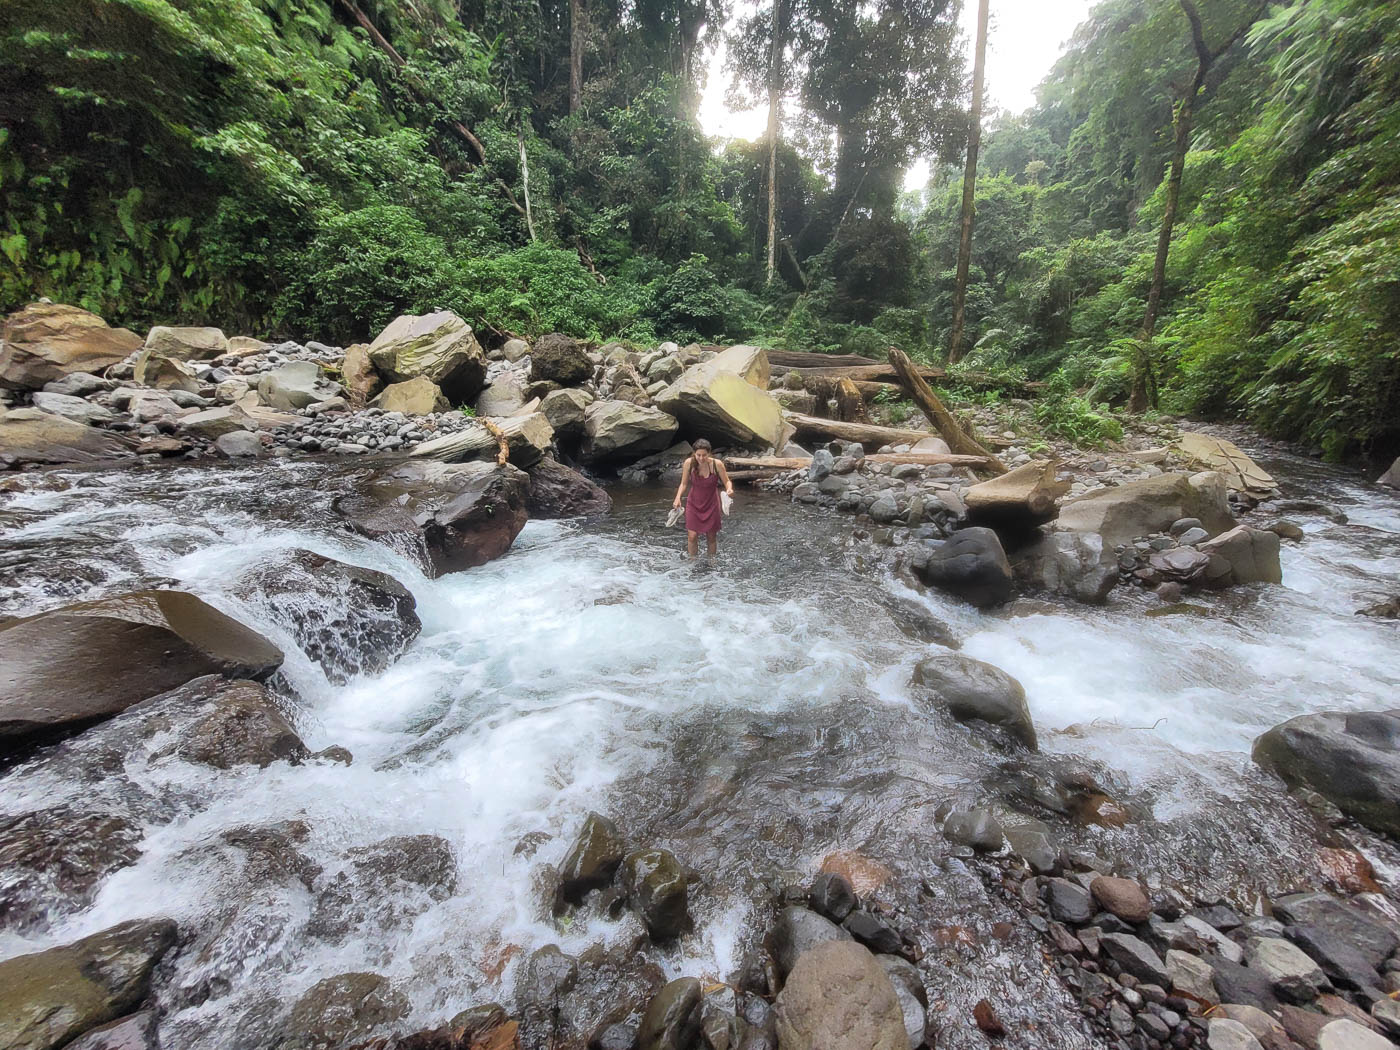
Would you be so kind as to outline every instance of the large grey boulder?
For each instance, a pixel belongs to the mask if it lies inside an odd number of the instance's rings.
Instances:
[[[1393,836],[1400,836],[1400,710],[1384,712],[1317,712],[1296,717],[1264,733],[1253,743],[1252,758],[1261,766],[1276,773],[1292,787],[1306,787],[1318,792],[1348,815],[1371,828]]]
[[[505,553],[528,518],[526,499],[529,482],[527,474],[510,464],[499,466],[493,462],[445,463],[430,459],[414,459],[374,473],[358,482],[355,491],[335,499],[333,506],[358,532],[375,539],[399,538],[423,543],[429,573],[434,576],[478,566]]]
[[[236,405],[227,405],[204,410],[180,418],[178,425],[180,430],[191,435],[212,441],[231,433],[239,431],[254,431],[258,429],[257,423],[241,408]]]
[[[939,704],[960,721],[978,720],[1006,728],[1013,737],[1032,750],[1037,749],[1037,738],[1023,688],[1018,681],[997,667],[952,651],[936,652],[919,662],[914,669],[913,683],[921,693]]]
[[[575,441],[584,435],[586,409],[596,400],[591,394],[579,389],[566,388],[549,392],[541,401],[540,410],[547,418],[560,440]]]
[[[979,608],[986,608],[1005,602],[1011,595],[1013,575],[1011,567],[997,534],[989,528],[974,527],[961,530],[938,546],[926,545],[917,550],[910,562],[910,567],[918,577],[928,584],[958,595]]]
[[[1098,533],[1107,547],[1130,542],[1139,537],[1167,530],[1174,522],[1183,518],[1197,518],[1208,532],[1215,534],[1233,528],[1236,524],[1228,509],[1228,491],[1224,478],[1216,472],[1202,472],[1197,474],[1170,473],[1098,490],[1061,504],[1058,523],[1061,528],[1081,532]]]
[[[139,443],[124,435],[102,430],[38,408],[0,409],[0,469],[12,469],[30,464],[95,463],[133,455],[139,447]]]
[[[853,941],[835,941],[817,945],[799,957],[775,1003],[779,1047],[783,1050],[831,1050],[838,1047],[865,1050],[908,1050],[909,1040],[900,1003],[887,973],[867,949]]]
[[[1118,581],[1118,569],[1111,546],[1106,548],[1102,537],[1094,533],[1048,531],[1034,542],[1017,550],[1010,556],[1016,578],[1025,585],[1036,589],[1067,596],[1086,604],[1102,604]]]
[[[475,411],[478,416],[487,417],[500,417],[513,415],[521,410],[526,402],[523,386],[518,378],[512,372],[504,372],[482,390],[475,403]]]
[[[257,390],[261,403],[271,408],[282,411],[292,411],[345,394],[339,385],[324,378],[318,365],[312,361],[292,361],[262,376],[258,381]]]
[[[155,389],[184,391],[188,393],[199,393],[200,384],[193,369],[183,361],[145,348],[139,355],[134,365],[133,378],[138,383]]]
[[[154,589],[80,603],[0,624],[0,744],[33,734],[80,725],[114,715],[136,703],[209,673],[256,680],[268,677],[283,663],[283,652],[265,638],[187,592]]]
[[[678,425],[676,419],[663,411],[622,401],[595,401],[586,408],[584,426],[585,440],[582,452],[585,459],[592,462],[614,462],[634,460],[664,450],[670,446]]]
[[[33,303],[9,315],[0,331],[0,387],[16,390],[36,390],[71,373],[98,373],[121,362],[140,349],[142,341],[136,334],[125,329],[112,329],[101,317],[76,307],[49,303]]]
[[[1229,567],[1228,578],[1220,581],[1232,584],[1245,584],[1261,582],[1281,584],[1280,537],[1273,532],[1240,525],[1212,539],[1204,540],[1195,546],[1200,553],[1221,558]]]
[[[126,922],[67,945],[32,954],[16,956],[0,963],[0,1046],[10,1050],[56,1050],[91,1029],[132,1012],[148,995],[153,968],[176,942],[177,926],[167,918]]]
[[[87,400],[81,397],[48,392],[37,392],[32,395],[32,402],[35,408],[84,425],[94,425],[110,422],[114,417],[111,411],[99,404]]]
[[[450,310],[423,315],[402,315],[390,323],[369,346],[368,354],[375,367],[390,382],[403,382],[421,376],[437,384],[453,404],[471,402],[484,386],[486,371],[486,358],[469,325]]]
[[[220,329],[211,327],[190,327],[156,326],[149,331],[143,348],[159,355],[184,361],[213,359],[229,352],[230,346],[229,341]]]
[[[783,424],[781,408],[767,391],[769,369],[766,352],[754,346],[734,346],[687,370],[673,383],[657,395],[657,405],[679,420],[690,437],[707,437],[718,445],[735,445],[775,447],[782,436]]]
[[[825,917],[804,907],[789,906],[782,909],[765,939],[765,946],[781,977],[785,977],[796,964],[797,960],[810,949],[823,942],[852,940],[851,934]]]

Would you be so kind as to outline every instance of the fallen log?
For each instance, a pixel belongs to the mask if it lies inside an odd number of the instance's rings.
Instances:
[[[1008,472],[1006,466],[976,439],[974,434],[968,433],[948,411],[929,386],[906,355],[896,347],[890,347],[888,351],[890,363],[899,374],[901,383],[937,430],[954,453],[986,456],[988,464],[1000,474]]]
[[[1071,488],[1071,482],[1058,480],[1056,463],[1041,461],[1026,464],[999,477],[972,486],[964,496],[970,522],[1000,530],[1025,531],[1052,520],[1058,513],[1057,500]]]
[[[931,436],[928,432],[893,428],[870,424],[860,424],[811,416],[797,413],[785,413],[785,419],[796,428],[796,435],[801,436],[855,442],[863,445],[912,444]]]
[[[878,365],[882,363],[877,360],[857,355],[832,355],[812,352],[767,350],[770,366],[775,373],[792,368],[810,368]]]
[[[785,470],[770,468],[768,469],[738,470],[728,472],[729,479],[734,482],[749,482],[765,480],[780,476]]]
[[[866,463],[879,463],[898,464],[980,466],[986,464],[986,457],[941,453],[910,453],[871,454],[864,457]],[[811,464],[811,459],[793,457],[730,457],[725,460],[726,467],[731,465],[741,468],[775,468],[781,470],[801,469]]]

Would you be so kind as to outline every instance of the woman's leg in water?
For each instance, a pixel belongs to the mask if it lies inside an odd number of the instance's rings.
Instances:
[[[693,560],[697,557],[699,532],[691,531],[687,531],[687,549],[688,557]]]
[[[706,534],[707,542],[707,554],[712,558],[717,555],[717,531]]]

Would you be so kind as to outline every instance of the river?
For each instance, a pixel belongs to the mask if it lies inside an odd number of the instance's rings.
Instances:
[[[1284,584],[1188,600],[1188,611],[1156,616],[1157,599],[1120,588],[1102,609],[1025,599],[987,616],[936,593],[913,593],[853,536],[851,519],[759,493],[741,493],[714,565],[684,562],[682,532],[663,529],[670,490],[616,489],[614,514],[596,523],[529,522],[508,555],[480,569],[428,580],[413,556],[347,533],[329,508],[349,468],[305,461],[27,475],[0,498],[0,615],[24,615],[83,598],[159,583],[189,590],[267,635],[288,654],[279,680],[288,712],[309,748],[349,747],[355,761],[219,771],[164,757],[98,779],[67,782],[38,763],[15,766],[0,781],[0,813],[62,805],[140,813],[144,832],[139,859],[105,879],[90,905],[21,934],[0,927],[0,958],[66,942],[132,917],[168,915],[202,936],[157,982],[164,1046],[214,1049],[268,1044],[290,1003],[324,976],[363,969],[388,976],[413,1004],[402,1028],[431,1027],[465,1007],[496,1000],[513,1008],[527,953],[551,942],[576,955],[603,945],[590,978],[597,1016],[639,982],[638,957],[666,974],[728,979],[745,966],[783,885],[805,882],[833,850],[855,850],[892,871],[881,896],[922,931],[967,929],[967,936],[933,938],[921,968],[947,1018],[965,1018],[976,999],[992,995],[1006,1020],[1039,1019],[1045,1046],[1098,1046],[1025,927],[992,937],[992,925],[1018,917],[997,893],[988,868],[941,838],[938,809],[953,801],[994,805],[1006,821],[1044,819],[1065,848],[1092,852],[1119,870],[1211,899],[1315,884],[1316,833],[1306,812],[1247,759],[1254,735],[1302,711],[1394,707],[1400,662],[1395,623],[1354,616],[1355,608],[1400,591],[1400,500],[1343,470],[1285,456],[1266,461],[1291,496],[1321,501],[1348,514],[1349,524],[1290,510],[1307,538],[1284,548]],[[423,633],[389,670],[336,685],[295,645],[283,609],[237,586],[249,571],[295,548],[392,574],[415,595]],[[547,867],[560,861],[589,810],[613,817],[635,845],[666,846],[698,873],[691,900],[698,929],[671,947],[634,950],[640,923],[586,911],[562,924],[550,916]],[[964,653],[1000,666],[1023,682],[1042,743],[1039,757],[1009,756],[918,702],[907,681],[926,644],[900,630],[895,599],[915,600],[959,639]],[[353,850],[404,834],[441,836],[456,862],[455,886],[435,894],[388,876],[368,890],[352,927],[325,934],[316,910]],[[217,845],[227,830],[293,821],[306,825],[298,851],[320,869],[314,880],[250,883],[236,853]],[[1124,826],[1074,821],[1033,805],[1038,792],[1075,776],[1089,776],[1132,817]],[[1387,880],[1395,858],[1370,838],[1367,853]],[[982,1045],[950,1021],[942,1046]]]

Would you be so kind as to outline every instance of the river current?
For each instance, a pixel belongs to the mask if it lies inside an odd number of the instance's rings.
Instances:
[[[598,522],[529,522],[506,557],[475,570],[428,580],[414,556],[346,533],[329,508],[347,468],[308,462],[38,474],[16,480],[0,498],[0,615],[27,615],[71,601],[155,584],[185,588],[267,635],[288,654],[280,681],[286,710],[311,750],[341,744],[355,760],[217,771],[170,759],[141,765],[140,783],[74,783],[22,764],[0,778],[0,815],[54,806],[120,806],[130,792],[168,802],[145,811],[140,858],[103,881],[91,905],[21,934],[0,930],[0,958],[64,943],[130,918],[164,914],[206,933],[207,948],[179,955],[164,985],[163,1046],[214,1048],[259,1045],[304,990],[329,975],[366,969],[389,977],[413,1002],[403,1028],[429,1027],[487,1000],[513,1005],[528,952],[551,942],[576,955],[600,944],[616,960],[633,954],[640,923],[586,912],[562,923],[549,914],[548,878],[589,810],[612,816],[634,844],[669,848],[698,874],[691,898],[698,929],[673,947],[643,951],[667,975],[728,979],[745,965],[783,885],[805,882],[832,851],[855,850],[893,873],[881,895],[924,930],[968,929],[968,936],[934,940],[922,967],[946,1016],[964,1018],[978,997],[994,996],[1005,1018],[1040,1018],[1044,1046],[1097,1046],[1026,930],[1001,940],[987,931],[1014,916],[970,859],[941,839],[938,811],[950,803],[992,804],[1007,822],[1044,819],[1064,847],[1094,852],[1121,871],[1247,905],[1252,892],[1309,885],[1316,840],[1311,818],[1247,757],[1255,735],[1306,710],[1393,708],[1400,666],[1395,623],[1355,616],[1355,609],[1400,592],[1400,500],[1346,472],[1287,457],[1268,461],[1290,497],[1319,501],[1349,516],[1339,525],[1324,510],[1288,511],[1307,537],[1284,547],[1284,584],[1197,598],[1167,616],[1156,599],[1120,588],[1102,609],[1029,599],[987,616],[940,594],[912,591],[854,536],[852,520],[761,493],[740,493],[714,565],[682,560],[683,532],[663,528],[670,490],[616,489],[614,514]],[[391,668],[335,686],[297,646],[278,607],[237,586],[248,572],[296,548],[391,574],[414,594],[423,632]],[[1043,754],[1012,760],[971,731],[921,707],[907,682],[927,644],[900,629],[898,601],[917,601],[975,657],[1000,666],[1024,683]],[[313,932],[318,893],[354,849],[404,834],[441,836],[456,860],[456,886],[443,900],[396,888],[350,932],[330,939]],[[308,829],[299,849],[323,871],[311,886],[251,885],[215,842],[228,829],[290,821]],[[1123,826],[1075,821],[1035,808],[1036,790],[1071,770],[1086,774],[1133,815]],[[1367,853],[1388,882],[1394,858],[1370,840]],[[980,1045],[951,1020],[941,1046]]]

